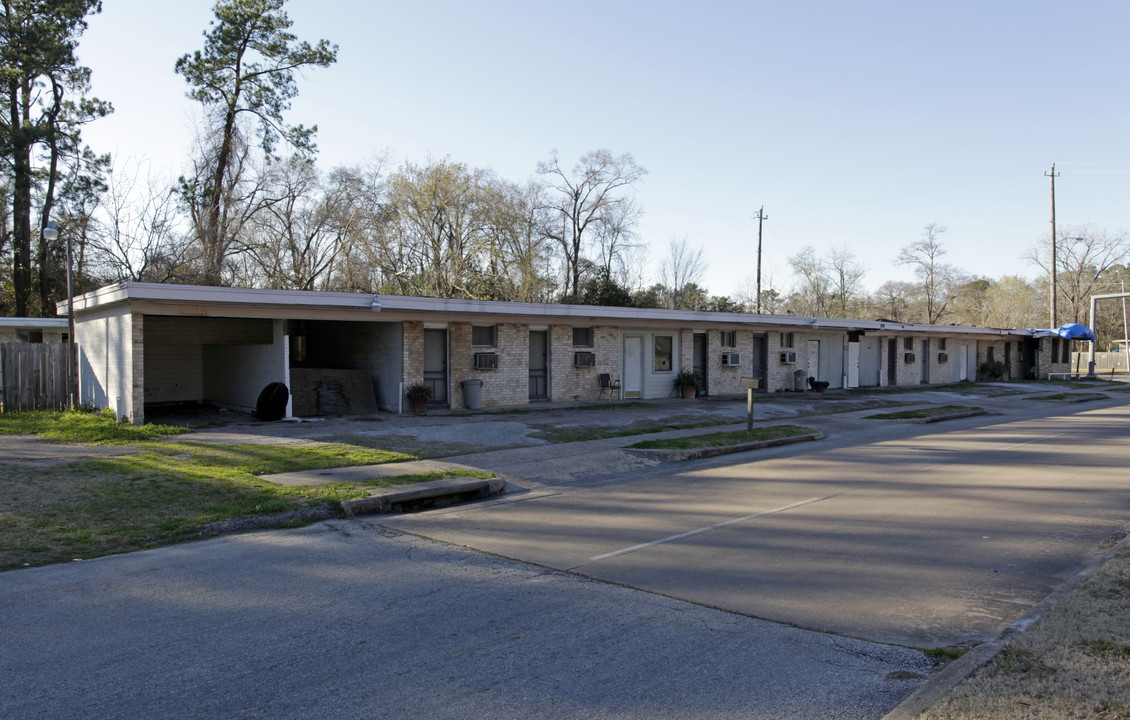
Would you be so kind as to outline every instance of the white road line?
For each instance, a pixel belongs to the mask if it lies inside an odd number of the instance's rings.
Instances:
[[[590,558],[589,561],[597,561],[622,555],[666,543],[686,538],[724,527],[769,515],[778,513],[834,497],[834,495],[814,497],[777,508],[711,525],[661,539],[633,546]]]

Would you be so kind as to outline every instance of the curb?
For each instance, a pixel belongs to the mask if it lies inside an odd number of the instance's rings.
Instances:
[[[1072,404],[1103,400],[1108,400],[1111,398],[1104,393],[1094,393],[1092,394],[1081,394],[1075,397],[1050,399],[1047,397],[1034,397],[1033,399],[1046,402]]]
[[[345,501],[341,503],[342,510],[346,516],[394,512],[407,505],[424,504],[431,506],[438,504],[449,504],[465,500],[484,498],[500,494],[506,489],[506,481],[500,478],[480,479],[466,479],[452,478],[425,482],[397,488],[385,488],[373,490],[369,497]]]
[[[685,460],[700,459],[765,448],[819,440],[825,437],[824,433],[817,432],[808,434],[738,444],[734,445],[686,450],[636,448],[626,447],[622,449],[633,452],[649,454],[676,460]]]
[[[914,720],[975,672],[990,662],[1003,650],[1008,639],[1024,632],[1053,607],[1082,585],[1118,553],[1130,546],[1130,536],[1126,536],[1108,551],[1094,560],[1072,578],[1055,590],[1026,614],[1003,630],[996,639],[982,643],[948,665],[880,720]]]

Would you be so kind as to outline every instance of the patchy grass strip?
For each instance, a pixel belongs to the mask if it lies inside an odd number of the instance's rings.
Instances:
[[[733,446],[742,444],[811,434],[816,432],[810,428],[792,425],[777,425],[765,427],[755,427],[752,436],[744,430],[724,432],[674,438],[649,440],[627,446],[634,449],[654,449],[687,450]]]
[[[936,407],[879,414],[866,416],[866,419],[901,420],[927,419],[951,415],[969,413],[983,412],[982,408],[974,406],[947,405]]]
[[[723,425],[731,425],[738,421],[730,418],[704,421],[683,423],[655,424],[649,423],[645,425],[616,428],[598,427],[558,427],[541,425],[536,433],[530,436],[553,443],[569,443],[620,437],[626,437],[663,432],[673,430],[695,429]]]
[[[34,435],[47,440],[72,443],[114,445],[129,444],[189,432],[188,428],[174,426],[149,424],[140,426],[124,425],[117,422],[111,409],[98,412],[75,410],[51,410],[0,412],[0,434],[23,434]]]
[[[389,488],[443,479],[451,477],[469,477],[477,479],[490,479],[495,477],[495,473],[463,469],[448,469],[422,473],[410,474],[384,478],[363,480],[358,483],[361,487],[370,488]]]
[[[1102,393],[1059,393],[1059,394],[1031,397],[1026,399],[1033,400],[1069,402],[1081,402],[1104,399],[1109,399],[1108,396]]]
[[[922,716],[924,720],[1016,720],[1036,718],[1130,718],[1130,608],[1130,549],[1124,549],[1023,633],[1013,637],[995,659],[952,690]]]
[[[287,488],[257,477],[263,474],[391,462],[415,458],[409,455],[342,445],[303,447],[280,445],[217,445],[189,442],[150,442],[138,444],[136,454],[44,468],[8,465],[0,476],[0,570],[93,557],[174,543],[201,536],[204,527],[226,519],[277,514],[323,506],[337,507],[342,500],[365,497],[368,491],[362,486],[344,482]],[[318,517],[298,516],[293,524],[300,525],[315,521]]]

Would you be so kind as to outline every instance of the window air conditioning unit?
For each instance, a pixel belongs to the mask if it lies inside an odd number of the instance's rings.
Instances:
[[[474,366],[475,370],[498,369],[498,357],[497,353],[474,353]]]
[[[723,353],[721,357],[723,366],[736,366],[740,364],[740,353]]]
[[[904,354],[904,363],[909,364],[913,364],[915,361],[915,357],[914,353],[908,353],[910,352]]]
[[[590,352],[583,351],[574,353],[574,363],[575,367],[595,367],[595,352]]]
[[[948,362],[948,354],[943,352],[938,354],[938,360],[939,364],[944,364]]]
[[[780,362],[783,364],[797,364],[797,353],[792,351],[786,352],[780,352]]]

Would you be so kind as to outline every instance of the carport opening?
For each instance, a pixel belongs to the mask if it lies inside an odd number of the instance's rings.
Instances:
[[[394,411],[398,410],[402,335],[401,323],[293,320],[288,323],[290,376],[293,414],[298,417],[372,414],[379,410]]]

